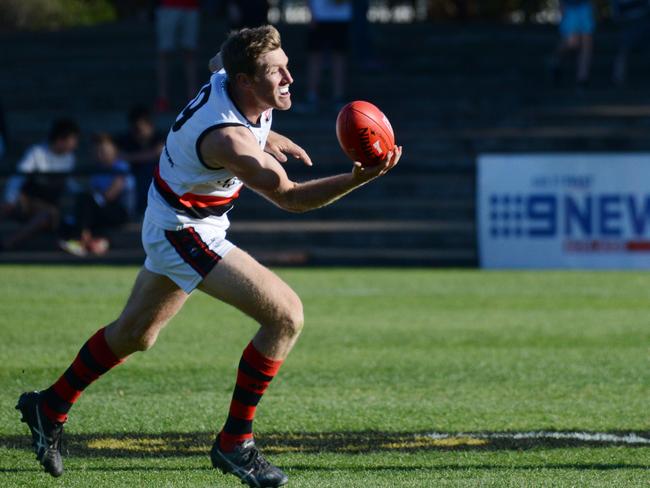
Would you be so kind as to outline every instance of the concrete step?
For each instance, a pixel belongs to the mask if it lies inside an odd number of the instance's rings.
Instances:
[[[228,238],[266,264],[279,265],[403,265],[474,266],[477,261],[473,223],[456,223],[429,221],[394,221],[302,222],[242,221],[233,225]],[[81,258],[67,254],[58,248],[56,236],[51,234],[43,235],[17,250],[0,252],[0,263],[43,263],[52,264],[87,263],[138,264],[144,261],[144,253],[140,245],[139,224],[129,224],[124,229],[113,231],[110,235],[112,246],[108,253],[102,257],[90,256]],[[437,240],[432,238],[433,233],[439,233]]]

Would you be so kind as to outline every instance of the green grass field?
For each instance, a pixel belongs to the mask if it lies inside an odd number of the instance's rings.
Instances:
[[[348,268],[344,269],[279,269],[279,274],[298,291],[305,305],[306,325],[303,335],[259,406],[256,424],[258,444],[289,474],[291,487],[586,486],[650,486],[650,273],[583,272],[490,272]],[[23,390],[46,388],[66,368],[85,339],[119,312],[135,276],[137,268],[1,266],[0,278],[0,486],[150,487],[241,487],[237,479],[212,471],[207,453],[215,431],[225,419],[240,354],[257,327],[235,310],[197,293],[164,331],[152,351],[134,357],[90,387],[73,410],[66,432],[66,473],[57,481],[42,472],[29,448],[27,430],[13,406]],[[549,430],[545,437],[523,434]]]

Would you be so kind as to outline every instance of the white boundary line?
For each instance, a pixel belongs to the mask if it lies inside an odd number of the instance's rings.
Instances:
[[[552,431],[532,431],[528,432],[506,432],[484,433],[461,432],[454,434],[432,432],[424,436],[434,439],[442,439],[463,437],[476,439],[495,440],[503,439],[510,440],[544,439],[555,440],[572,440],[586,442],[600,442],[606,444],[611,444],[650,445],[650,438],[641,436],[637,433],[617,434],[593,432],[584,432],[576,431],[572,432]]]

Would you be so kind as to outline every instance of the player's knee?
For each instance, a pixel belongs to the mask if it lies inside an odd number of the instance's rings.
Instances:
[[[300,334],[304,324],[304,316],[302,303],[298,297],[294,295],[287,300],[285,304],[277,311],[276,323],[281,329],[284,334],[290,337],[294,337]]]
[[[111,333],[113,346],[117,349],[120,354],[127,355],[140,351],[146,351],[152,348],[156,341],[157,337],[157,331],[146,328],[137,327],[137,324],[129,323],[123,317],[114,324],[115,331]]]
[[[153,347],[157,339],[157,335],[158,334],[154,333],[147,332],[143,334],[135,335],[131,339],[131,345],[135,351],[147,351]]]

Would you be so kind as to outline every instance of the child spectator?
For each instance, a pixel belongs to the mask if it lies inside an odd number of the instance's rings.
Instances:
[[[130,111],[128,117],[129,131],[121,136],[116,141],[120,151],[120,158],[129,162],[131,173],[135,179],[135,203],[136,211],[139,216],[143,215],[147,204],[147,196],[154,169],[158,163],[160,155],[164,146],[164,136],[156,130],[149,110],[143,106],[134,106]]]
[[[561,40],[550,64],[554,80],[558,82],[561,72],[561,66],[562,58],[569,52],[577,51],[576,83],[580,86],[586,86],[589,80],[593,49],[593,35],[595,28],[594,10],[591,0],[561,0],[560,4],[562,13],[562,19],[560,25]]]
[[[54,122],[50,130],[47,143],[32,145],[17,166],[18,175],[12,177],[8,180],[5,190],[5,200],[0,210],[0,215],[4,218],[13,218],[24,223],[19,230],[0,243],[2,249],[11,250],[40,231],[57,229],[59,221],[59,204],[66,187],[67,175],[75,166],[75,153],[79,140],[79,128],[75,122],[69,119],[61,119]]]
[[[127,221],[128,215],[128,163],[118,158],[118,150],[111,136],[105,133],[100,133],[94,136],[94,154],[97,164],[97,172],[89,179],[89,191],[77,195],[74,215],[67,219],[68,232],[77,234],[71,239],[61,240],[59,243],[62,249],[75,255],[84,256],[88,254],[101,255],[105,254],[109,248],[109,242],[105,235],[106,230],[121,225]]]

